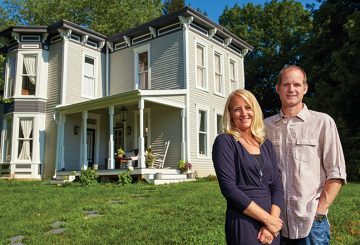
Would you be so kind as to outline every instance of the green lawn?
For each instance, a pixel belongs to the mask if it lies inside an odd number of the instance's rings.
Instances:
[[[81,187],[77,185],[71,185],[60,187],[41,182],[0,181],[0,244],[10,244],[9,238],[21,235],[25,237],[22,243],[28,244],[224,244],[224,233],[223,229],[225,206],[224,200],[220,193],[217,182],[201,181],[174,185],[156,186],[141,184],[135,184],[124,187],[113,184],[105,184],[94,187]],[[360,244],[360,215],[359,211],[360,203],[360,184],[350,183],[344,187],[330,212],[330,220],[332,224],[332,244]],[[56,235],[50,234],[51,226],[56,221],[66,222],[61,227],[67,229],[62,234]],[[97,211],[99,216],[91,218],[86,217],[86,211]]]

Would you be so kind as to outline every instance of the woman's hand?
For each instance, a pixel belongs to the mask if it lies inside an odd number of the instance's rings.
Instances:
[[[271,244],[274,238],[275,238],[272,234],[266,227],[262,227],[259,232],[258,235],[257,239],[263,244]]]
[[[276,216],[269,215],[265,221],[265,226],[269,232],[271,232],[272,235],[276,237],[279,233],[282,227],[283,221],[278,217],[274,217]]]

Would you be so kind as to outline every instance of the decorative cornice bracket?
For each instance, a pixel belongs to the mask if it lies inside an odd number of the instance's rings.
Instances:
[[[151,26],[150,25],[149,30],[152,35],[152,37],[154,37],[155,39],[156,35],[156,28],[155,28]]]
[[[187,17],[181,16],[177,17],[179,18],[180,22],[183,26],[183,28],[188,29],[189,29],[190,25],[193,21],[194,17],[192,16]]]
[[[125,43],[126,41],[127,46],[131,46],[131,38],[127,36],[123,36]]]

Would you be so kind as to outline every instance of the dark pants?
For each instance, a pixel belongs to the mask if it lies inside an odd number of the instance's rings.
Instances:
[[[283,237],[281,237],[281,245],[329,245],[330,243],[330,226],[327,218],[320,222],[316,221],[314,221],[312,227],[308,236],[304,238],[298,239],[290,239]]]

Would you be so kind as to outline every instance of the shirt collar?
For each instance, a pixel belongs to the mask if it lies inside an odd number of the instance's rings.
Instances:
[[[303,107],[301,111],[297,114],[297,117],[304,121],[305,121],[309,118],[310,114],[310,113],[305,103],[303,103]],[[282,111],[281,108],[280,110],[277,117],[274,118],[274,121],[277,122],[278,122],[283,119],[286,118],[286,117]]]

